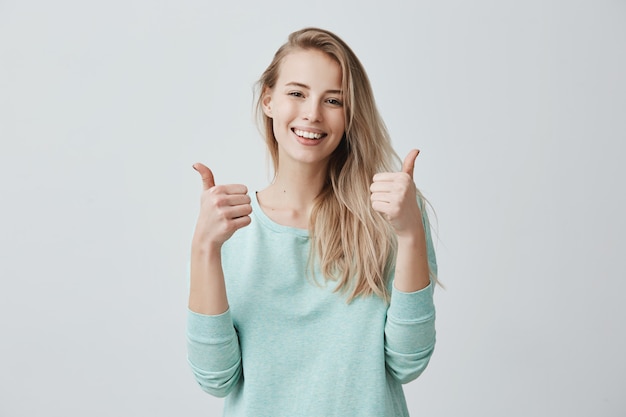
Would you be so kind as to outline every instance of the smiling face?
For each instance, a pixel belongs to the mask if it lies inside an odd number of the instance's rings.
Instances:
[[[298,49],[285,56],[280,65],[279,75],[273,89],[265,91],[262,100],[263,111],[272,121],[274,135],[278,144],[279,164],[293,162],[319,165],[321,169],[326,165],[330,156],[340,143],[345,131],[345,119],[341,89],[342,77],[340,64],[322,51]]]

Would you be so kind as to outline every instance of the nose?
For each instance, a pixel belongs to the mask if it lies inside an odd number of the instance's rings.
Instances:
[[[322,120],[321,104],[314,100],[310,100],[304,107],[303,112],[303,118],[306,120],[316,122]]]

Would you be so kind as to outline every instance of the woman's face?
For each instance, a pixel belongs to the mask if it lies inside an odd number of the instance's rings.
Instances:
[[[279,76],[273,89],[266,92],[262,101],[264,113],[272,119],[274,134],[278,143],[279,161],[281,166],[288,162],[315,164],[324,167],[330,156],[340,143],[345,131],[345,119],[341,87],[342,75],[340,65],[326,54],[317,50],[296,50],[285,57],[280,66]]]

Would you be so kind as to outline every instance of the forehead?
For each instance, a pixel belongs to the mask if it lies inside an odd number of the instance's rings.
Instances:
[[[286,55],[281,62],[279,69],[278,85],[284,85],[288,83],[295,82],[308,85],[312,88],[316,87],[337,90],[341,89],[342,73],[339,63],[333,58],[322,51],[311,49],[304,50],[298,49]]]

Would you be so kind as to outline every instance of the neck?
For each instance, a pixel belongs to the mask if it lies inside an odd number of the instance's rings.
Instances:
[[[305,166],[294,169],[286,169],[282,166],[277,172],[273,182],[258,194],[259,203],[269,217],[281,224],[303,228],[307,228],[310,215],[315,199],[321,191],[326,177],[326,168]]]

